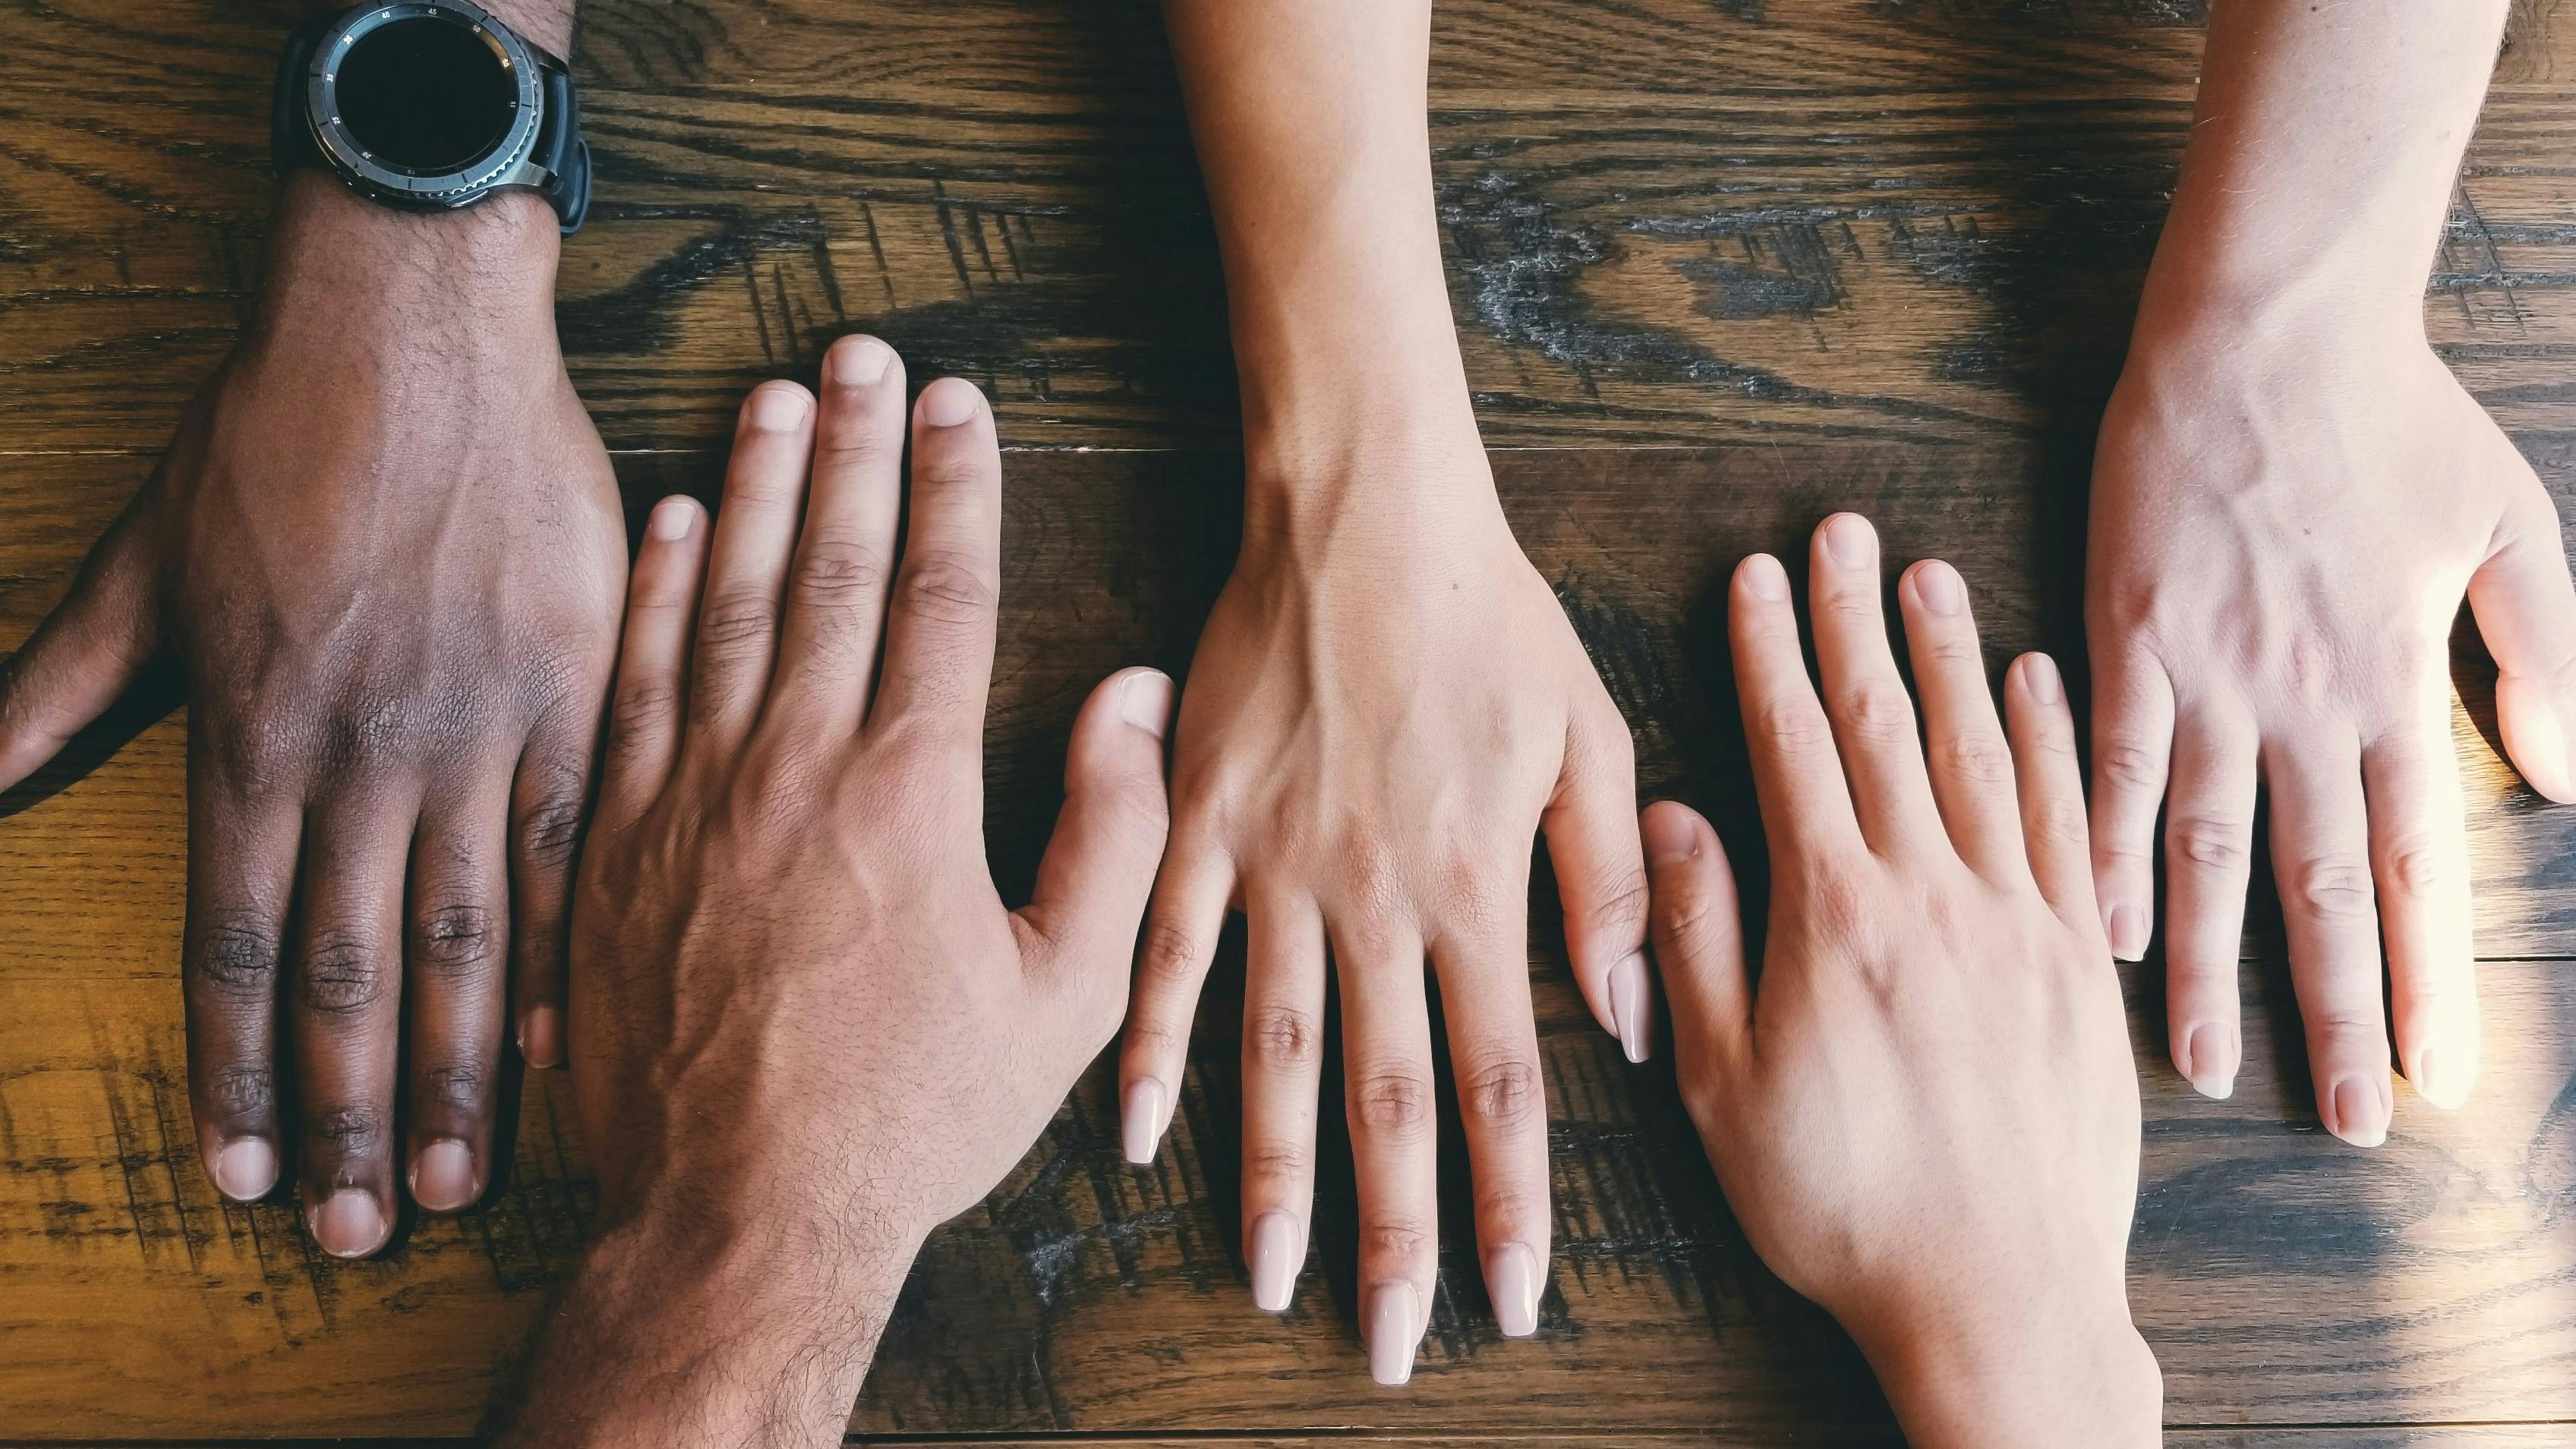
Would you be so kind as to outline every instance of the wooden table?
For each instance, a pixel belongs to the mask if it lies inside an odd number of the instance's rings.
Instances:
[[[1993,651],[2081,649],[2078,574],[2087,454],[2185,134],[2200,41],[2196,0],[1444,0],[1434,63],[1433,142],[1454,309],[1507,507],[1637,730],[1643,787],[1712,809],[1741,855],[1755,847],[1716,589],[1744,551],[1788,548],[1830,508],[1869,511],[1897,561],[1938,552],[1968,572]],[[1144,0],[587,0],[578,55],[600,170],[594,222],[564,253],[563,342],[637,511],[668,488],[711,490],[736,395],[763,376],[806,377],[831,337],[861,327],[892,339],[920,376],[964,372],[998,398],[1009,458],[1007,609],[989,767],[993,853],[1007,895],[1028,881],[1071,711],[1090,679],[1126,661],[1180,668],[1230,554],[1239,473],[1217,261],[1155,13]],[[1237,1235],[1234,1028],[1222,962],[1169,1151],[1150,1173],[1121,1166],[1108,1073],[1096,1069],[1013,1178],[925,1252],[852,1423],[870,1434],[1140,1442],[1182,1434],[1286,1445],[1329,1430],[1630,1445],[1891,1442],[1885,1410],[1848,1343],[1749,1255],[1680,1115],[1666,1059],[1632,1070],[1581,1009],[1545,911],[1531,941],[1552,1115],[1558,1247],[1537,1340],[1500,1340],[1464,1235],[1453,1240],[1413,1386],[1374,1389],[1356,1343],[1348,1166],[1322,1184],[1309,1275],[1285,1319],[1251,1311]],[[318,1256],[286,1204],[221,1205],[191,1151],[176,973],[183,856],[183,718],[147,691],[0,803],[0,1442],[465,1435],[595,1203],[560,1078],[527,1080],[508,1178],[481,1212],[408,1223],[393,1253],[353,1266]],[[2167,1067],[2157,962],[2129,978],[2147,1127],[2131,1286],[2162,1365],[2177,1444],[2563,1446],[2576,1437],[2576,812],[2549,812],[2495,760],[2491,666],[2463,630],[2457,737],[2469,771],[2489,1066],[2469,1111],[2444,1116],[2403,1093],[2386,1147],[2350,1150],[2317,1129],[2269,894],[2247,938],[2247,1063],[2233,1101],[2200,1101]],[[22,639],[151,462],[249,307],[264,229],[267,76],[293,0],[0,0],[0,643]],[[2446,235],[2428,308],[2436,343],[2572,504],[2576,499],[2576,29],[2555,0],[2525,0]]]

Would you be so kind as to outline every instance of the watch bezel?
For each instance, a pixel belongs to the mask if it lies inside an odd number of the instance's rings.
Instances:
[[[513,178],[534,151],[543,122],[543,91],[537,54],[513,30],[467,0],[384,0],[352,10],[335,20],[317,41],[306,79],[308,124],[324,157],[354,183],[389,202],[430,208],[467,206]],[[357,42],[386,25],[419,18],[461,24],[496,47],[513,86],[512,122],[490,149],[460,169],[436,175],[415,175],[378,162],[343,124],[334,101],[339,62]]]

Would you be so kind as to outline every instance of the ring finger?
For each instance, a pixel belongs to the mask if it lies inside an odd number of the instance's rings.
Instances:
[[[415,1203],[432,1212],[460,1211],[479,1199],[489,1180],[496,1080],[508,989],[504,943],[509,939],[506,858],[511,773],[505,767],[473,789],[426,799],[412,866],[412,923],[403,984],[410,998],[408,1185]]]

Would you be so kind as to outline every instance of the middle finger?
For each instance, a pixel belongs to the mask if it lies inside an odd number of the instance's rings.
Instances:
[[[1424,1329],[1436,1270],[1437,1228],[1435,1112],[1432,1048],[1424,990],[1423,943],[1411,929],[1389,924],[1328,923],[1342,1002],[1347,1109],[1358,1195],[1360,1242],[1358,1266],[1366,1345],[1372,1377],[1382,1386],[1406,1383]]]
[[[1815,531],[1811,563],[1811,603],[1814,637],[1826,708],[1837,740],[1862,834],[1872,850],[1883,854],[1936,839],[1946,841],[1931,793],[1911,700],[1898,673],[1887,636],[1880,598],[1879,549],[1874,529],[1860,516],[1846,513],[1831,517]]]

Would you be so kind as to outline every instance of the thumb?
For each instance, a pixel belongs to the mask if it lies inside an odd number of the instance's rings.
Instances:
[[[159,636],[156,600],[144,530],[137,525],[138,506],[127,510],[92,550],[64,599],[16,653],[0,663],[0,790],[14,785],[55,756],[76,732],[112,705],[157,649]]]
[[[1033,898],[1017,915],[1023,931],[1038,938],[1033,953],[1078,995],[1100,990],[1109,1007],[1105,1019],[1113,1028],[1122,1004],[1137,932],[1165,845],[1169,822],[1162,749],[1176,692],[1170,677],[1142,667],[1115,673],[1095,689],[1077,717],[1068,747],[1064,806],[1038,868]]]
[[[2535,476],[2497,529],[2491,554],[2469,581],[2468,597],[2482,635],[2500,670],[2496,704],[2506,752],[2526,781],[2541,794],[2558,803],[2576,802],[2576,764],[2570,764],[2569,721],[2576,718],[2576,586],[2571,586],[2556,510]]]
[[[1745,959],[1738,891],[1721,843],[1706,820],[1686,806],[1666,800],[1649,806],[1639,822],[1652,895],[1649,917],[1654,952],[1671,1011],[1678,1074],[1696,1117],[1707,1092],[1732,1080],[1751,1057],[1753,995]]]

